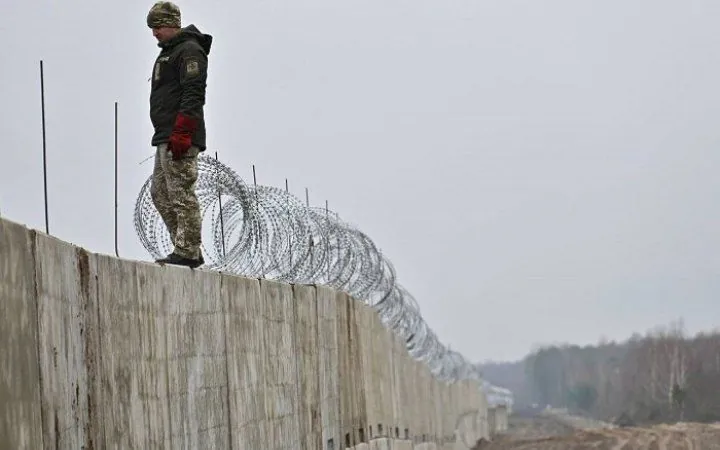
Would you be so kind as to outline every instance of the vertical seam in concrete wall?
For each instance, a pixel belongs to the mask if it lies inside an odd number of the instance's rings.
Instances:
[[[362,443],[360,439],[359,424],[360,410],[359,412],[357,374],[355,373],[358,368],[356,343],[354,337],[357,325],[355,314],[355,299],[347,293],[348,301],[346,304],[347,310],[347,337],[348,365],[349,381],[350,407],[351,411],[350,418],[351,427],[350,425],[352,439],[355,445]]]
[[[31,245],[31,252],[33,272],[33,299],[35,303],[36,318],[37,324],[36,331],[37,353],[39,360],[41,353],[41,338],[40,334],[41,318],[38,284],[38,276],[37,239],[37,231],[33,230],[29,230]],[[38,368],[39,388],[39,397],[41,410],[40,419],[41,430],[45,430],[45,423],[47,419],[46,414],[46,406],[43,394],[43,374],[41,364]],[[47,447],[44,441],[44,432],[42,432],[41,441],[44,449]]]
[[[96,299],[97,341],[97,363],[98,371],[101,372],[103,368],[102,348],[101,312],[100,307],[100,295],[99,278],[97,273],[95,275]],[[103,393],[104,391],[102,381],[102,372],[95,381],[99,386],[97,390],[98,397],[97,402],[98,405],[103,404]],[[106,430],[104,417],[100,417],[102,419],[98,421],[102,438],[101,447],[99,448],[104,448],[107,444]],[[97,272],[97,262],[96,264],[96,272]],[[100,410],[95,413],[99,414]]]
[[[268,394],[270,383],[268,379],[268,370],[267,354],[261,355],[259,364],[262,364],[265,377],[262,381],[263,399],[263,419],[266,425],[266,429],[265,439],[269,440],[270,444],[274,445],[274,433],[273,422],[274,416],[272,416],[268,410]],[[268,318],[267,305],[267,285],[268,281],[264,278],[257,278],[259,287],[258,294],[260,298],[259,312],[262,319],[260,322],[260,340],[262,343],[263,353],[267,353],[269,347],[272,343],[268,342],[267,331]],[[273,445],[272,449],[275,450]]]
[[[294,336],[292,336],[292,343],[293,353],[297,359],[296,358],[295,371],[295,383],[296,397],[298,402],[296,411],[298,415],[304,406],[302,394],[300,372],[301,358],[299,357],[297,340],[298,330],[298,318],[296,304],[296,284],[290,284],[292,292],[292,320],[294,324]],[[297,443],[302,450],[306,445],[306,436],[300,436],[301,441]],[[299,434],[301,434],[304,428],[298,417],[298,424]]]
[[[228,304],[229,302],[222,301],[223,319],[222,323],[225,349],[224,348],[225,358],[226,390],[226,398],[228,433],[228,448],[233,449],[234,447],[232,437],[233,424],[230,397],[231,394],[230,389],[230,371],[228,338],[227,319],[230,309]],[[225,276],[221,274],[220,277],[220,286],[219,291],[221,300],[223,300],[223,295],[224,289],[223,285]]]
[[[93,302],[91,292],[91,281],[90,253],[80,247],[75,249],[78,268],[79,282],[80,305],[82,310],[82,316],[79,312],[78,317],[82,317],[82,321],[79,325],[81,344],[83,348],[82,358],[85,372],[85,382],[86,410],[82,412],[84,431],[84,450],[95,450],[95,421],[92,417],[93,413],[97,415],[95,384],[96,375],[98,371],[97,364],[97,355],[99,346],[95,344],[100,333],[96,334],[97,327],[92,318],[95,312],[92,308],[97,305],[97,300]],[[78,406],[81,403],[78,398]]]
[[[296,402],[294,410],[297,427],[297,435],[300,441],[298,444],[302,450],[306,441],[306,436],[301,436],[300,413],[304,405],[303,404],[301,381],[299,373],[302,357],[298,357],[298,333],[297,310],[297,302],[295,296],[295,285],[291,284],[290,285],[292,296],[291,302],[292,314],[292,326],[290,332],[290,337],[295,359],[295,378]]]
[[[311,416],[311,433],[315,433],[316,437],[315,443],[317,448],[307,450],[321,450],[326,447],[323,441],[322,424],[322,407],[320,370],[322,370],[320,363],[319,340],[318,292],[316,286],[312,285],[312,289],[314,301],[312,303],[314,306],[314,314],[310,315],[315,319],[314,338],[315,347],[309,351],[315,352],[315,368],[313,381],[314,385],[313,389],[317,396],[316,416]],[[312,428],[317,427],[317,429]]]
[[[170,442],[170,448],[175,448],[173,442],[172,400],[170,394],[170,368],[168,350],[170,348],[169,337],[169,326],[167,326],[167,315],[169,310],[168,306],[167,291],[163,286],[162,298],[163,315],[166,320],[165,326],[163,326],[164,330],[166,356],[162,359],[165,366],[165,397],[167,401],[168,419],[168,428],[169,426],[168,438]],[[137,284],[137,276],[135,281]]]

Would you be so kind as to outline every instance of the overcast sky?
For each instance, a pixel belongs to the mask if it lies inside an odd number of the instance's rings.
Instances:
[[[180,0],[184,26],[191,23],[213,36],[206,110],[209,148],[249,182],[256,163],[259,183],[283,187],[286,176],[299,198],[308,186],[313,204],[325,203],[370,236],[395,265],[400,281],[416,297],[426,320],[443,341],[473,360],[521,358],[536,344],[553,342],[596,343],[601,336],[616,340],[683,316],[690,332],[720,325],[720,150],[720,2],[715,0],[547,1],[308,0],[274,1]],[[148,113],[149,78],[158,47],[144,20],[153,1],[5,0],[0,5],[2,45],[0,203],[2,216],[44,230],[39,61],[45,60],[45,73],[51,233],[95,252],[113,253],[113,106],[120,102],[120,253],[128,258],[149,259],[134,233],[131,216],[139,189],[152,170],[150,139],[152,131]]]

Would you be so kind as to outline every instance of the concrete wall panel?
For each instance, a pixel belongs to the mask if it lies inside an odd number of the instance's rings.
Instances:
[[[230,438],[233,450],[250,450],[264,448],[269,438],[268,418],[265,405],[266,385],[264,322],[264,302],[261,296],[259,281],[233,276],[222,276],[222,295],[226,312],[227,369],[229,392],[229,414],[232,427]]]
[[[319,377],[320,397],[320,409],[322,428],[322,450],[340,450],[345,444],[341,421],[340,406],[341,389],[339,379],[340,370],[339,365],[338,330],[337,321],[338,314],[337,309],[340,304],[337,299],[338,293],[333,290],[323,286],[317,286],[318,331],[318,357],[320,369]]]
[[[352,376],[352,421],[356,444],[369,442],[368,431],[367,404],[367,397],[368,393],[365,388],[365,369],[363,363],[363,354],[367,351],[363,346],[365,340],[361,337],[361,333],[360,329],[364,322],[362,312],[366,307],[363,303],[348,297],[348,325],[350,333],[349,339],[350,345],[350,372]]]
[[[414,449],[421,441],[422,432],[419,419],[421,412],[419,409],[420,398],[418,398],[419,389],[418,384],[418,370],[417,363],[410,355],[405,356],[406,364],[406,368],[405,383],[407,390],[406,396],[407,400],[408,410],[407,414],[410,425],[411,434],[414,444]]]
[[[379,398],[377,405],[379,409],[380,415],[379,419],[383,426],[383,429],[379,431],[380,436],[386,436],[390,438],[400,437],[395,435],[395,424],[392,412],[393,405],[392,392],[392,351],[389,331],[383,326],[378,314],[372,314],[370,327],[373,340],[374,367],[373,378],[378,387]]]
[[[298,359],[299,404],[299,423],[301,440],[300,445],[301,450],[321,450],[323,440],[320,407],[319,367],[318,352],[318,305],[315,287],[295,285],[293,288],[295,301],[296,354]]]
[[[484,398],[477,413],[477,428],[479,431],[479,436],[485,439],[489,439],[491,435],[488,425],[487,412],[487,403]]]
[[[496,420],[496,412],[495,407],[488,407],[487,414],[487,419],[488,427],[490,431],[491,434],[496,434],[499,430],[497,429]]]
[[[502,405],[498,405],[494,411],[495,415],[495,419],[494,423],[496,432],[503,432],[507,431],[508,427],[508,411],[506,406]]]
[[[391,434],[394,439],[405,439],[404,428],[401,424],[401,410],[400,373],[399,375],[400,366],[399,355],[397,351],[397,339],[394,333],[389,332],[387,336],[388,342],[388,352],[390,361],[388,371],[389,376],[390,398],[390,405],[389,414],[390,424],[392,428]]]
[[[349,307],[350,299],[345,293],[339,292],[336,295],[337,309],[336,307],[337,321],[337,337],[339,357],[338,376],[340,391],[340,426],[342,438],[342,445],[349,447],[356,446],[356,442],[353,427],[353,401],[354,381],[351,366],[352,350],[350,346],[350,338],[351,330],[349,324]]]
[[[398,406],[396,419],[399,423],[401,432],[401,438],[411,440],[415,432],[413,428],[413,418],[411,390],[413,385],[410,366],[411,362],[404,343],[401,338],[396,336],[394,340],[396,369],[396,385],[398,398],[397,403]]]
[[[301,438],[299,428],[299,391],[297,377],[297,364],[295,334],[295,303],[291,285],[261,279],[261,296],[264,301],[264,319],[266,400],[265,404],[268,418],[268,440],[266,448],[270,450],[297,449]]]
[[[46,449],[77,449],[86,445],[89,420],[87,401],[89,393],[85,360],[84,327],[88,304],[95,301],[89,299],[89,256],[81,249],[44,234],[36,234],[35,247],[39,332],[39,353],[42,382],[43,426],[44,444]]]
[[[431,443],[434,442],[435,437],[433,431],[433,424],[432,415],[434,401],[432,385],[436,382],[431,375],[426,364],[419,362],[421,391],[422,417],[423,434],[427,442]]]
[[[421,405],[422,396],[421,387],[419,384],[419,363],[409,355],[405,356],[406,364],[405,384],[407,391],[406,395],[408,408],[407,414],[409,419],[411,435],[415,444],[421,443],[423,430],[421,424],[421,418],[422,414]]]
[[[379,404],[380,394],[379,390],[380,386],[374,375],[376,361],[377,357],[373,340],[373,336],[371,326],[371,318],[375,313],[370,307],[362,303],[356,302],[356,311],[358,338],[361,367],[360,379],[364,396],[364,401],[367,420],[367,429],[363,436],[366,440],[366,442],[378,436],[381,422]]]
[[[420,375],[420,367],[421,363],[416,360],[412,357],[408,355],[409,367],[409,373],[408,382],[411,419],[411,427],[414,431],[413,435],[416,444],[423,442],[424,428],[422,422],[424,411],[422,410],[423,402],[425,396],[422,390]]]
[[[433,427],[433,434],[437,443],[442,443],[444,439],[443,431],[442,414],[444,400],[443,395],[443,387],[445,383],[443,381],[435,380],[432,384],[433,393],[432,394],[433,400],[432,409],[429,413],[432,415]]]
[[[479,438],[475,428],[476,420],[476,411],[468,411],[461,415],[457,423],[457,429],[458,441],[463,445],[459,448],[472,448]]]
[[[101,414],[104,427],[103,440],[96,448],[141,450],[146,448],[169,449],[175,448],[171,439],[167,360],[167,314],[164,270],[157,266],[139,264],[105,256],[96,256],[98,284],[99,324],[99,355],[100,375],[97,381],[102,387],[100,407],[91,414]]]
[[[451,383],[445,386],[445,395],[444,393],[445,404],[443,416],[445,436],[453,442],[454,442],[455,438],[456,421],[457,417],[455,414],[456,409],[455,404],[455,385]]]
[[[224,307],[220,287],[221,275],[216,272],[200,271],[174,266],[164,266],[163,270],[167,312],[166,325],[167,340],[168,388],[171,437],[174,448],[183,449],[229,449],[229,432],[226,353],[225,348],[225,326]]]
[[[21,225],[0,219],[0,350],[0,422],[0,443],[7,448],[16,449],[43,449],[43,437],[41,421],[40,376],[37,335],[38,331],[37,306],[35,291],[35,276],[33,248],[34,234]]]
[[[448,414],[452,424],[452,430],[456,430],[459,425],[459,420],[461,416],[462,412],[460,406],[462,402],[462,394],[459,383],[452,383],[451,386],[451,405],[448,409]]]

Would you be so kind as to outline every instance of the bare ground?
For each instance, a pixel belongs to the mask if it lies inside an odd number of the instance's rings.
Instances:
[[[508,431],[505,435],[494,438],[492,442],[479,444],[475,450],[646,450],[720,450],[720,424],[706,424],[684,423],[643,428],[612,428],[585,430],[574,430],[566,425],[544,417],[537,417],[530,419],[514,419]]]

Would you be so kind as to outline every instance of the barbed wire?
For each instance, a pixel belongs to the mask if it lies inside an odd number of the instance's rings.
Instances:
[[[285,190],[267,186],[246,184],[232,169],[210,156],[201,154],[198,160],[198,178],[196,189],[203,218],[203,254],[206,262],[202,268],[256,278],[273,279],[290,283],[323,285],[344,291],[376,309],[383,323],[405,341],[408,351],[415,359],[424,361],[435,376],[446,381],[469,379],[481,380],[481,371],[460,354],[444,346],[422,317],[416,300],[398,281],[394,267],[369,237],[340,218],[338,214],[328,209],[309,206]],[[137,198],[134,217],[134,225],[142,245],[155,258],[163,257],[173,250],[169,234],[152,202],[150,193],[151,177],[147,178]]]

